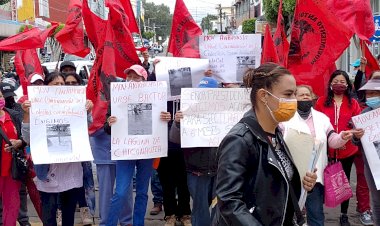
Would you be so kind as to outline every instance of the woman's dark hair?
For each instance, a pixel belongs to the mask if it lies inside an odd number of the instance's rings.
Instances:
[[[80,85],[84,85],[83,82],[82,78],[76,73],[74,72],[70,73],[69,71],[69,73],[65,73],[64,75],[64,79],[66,82],[66,78],[69,76],[73,76],[76,80],[79,86]]]
[[[49,73],[45,78],[44,81],[44,85],[47,85],[55,79],[59,77],[63,77],[62,78],[64,81],[64,76],[59,72],[54,71],[54,72]]]
[[[345,78],[347,84],[347,88],[344,94],[347,98],[348,96],[349,106],[351,106],[352,102],[352,84],[349,78],[349,76],[345,71],[339,70],[335,70],[330,77],[328,84],[327,91],[327,97],[324,103],[325,108],[326,107],[330,107],[332,104],[334,93],[331,88],[331,84],[333,79],[338,76],[341,75]]]
[[[291,75],[290,71],[283,67],[274,63],[265,63],[255,69],[248,69],[245,74],[243,80],[245,88],[252,88],[250,96],[251,102],[254,109],[256,102],[256,94],[259,89],[267,89],[271,90],[273,85],[277,83],[279,78],[284,75]]]
[[[46,66],[42,66],[43,72],[44,77],[48,76],[49,72]]]
[[[378,69],[377,71],[373,71],[370,75],[369,79],[379,79],[380,77],[380,76],[377,76],[373,77],[375,73],[380,73],[380,72]]]

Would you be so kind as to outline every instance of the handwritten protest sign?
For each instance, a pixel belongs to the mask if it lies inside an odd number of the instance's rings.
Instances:
[[[191,89],[187,88],[183,88],[181,94],[181,110],[185,116],[181,121],[181,146],[186,148],[191,147],[218,147],[223,138],[236,123],[243,117],[244,113],[251,108],[250,100],[249,96],[250,92],[246,89],[240,88],[195,88]]]
[[[167,122],[160,120],[160,112],[167,112],[167,86],[166,82],[141,82],[137,83],[131,82],[123,82],[121,83],[111,83],[111,111],[112,115],[117,117],[117,122],[111,128],[111,160],[118,160],[148,159],[167,156],[168,127]]]
[[[30,117],[30,145],[34,164],[43,164],[60,163],[89,161],[93,160],[92,152],[89,141],[88,131],[87,112],[85,108],[86,100],[86,92],[85,87],[59,86],[30,86],[28,89],[28,95],[31,102]]]
[[[380,190],[380,108],[357,116],[352,118],[354,124],[356,128],[363,128],[365,131],[364,136],[360,139],[371,171],[374,178],[375,183],[378,190]]]
[[[174,100],[180,98],[181,88],[186,88],[197,87],[200,81],[204,76],[204,71],[208,70],[209,64],[209,60],[207,59],[180,58],[175,57],[159,57],[160,61],[156,66],[156,77],[157,81],[165,81],[169,84],[168,89],[168,100]]]
[[[214,75],[218,80],[226,82],[242,82],[245,71],[249,68],[255,68],[260,65],[261,57],[261,34],[241,34],[237,35],[227,34],[220,34],[216,35],[204,35],[199,38],[199,45],[201,58],[210,59],[210,68],[214,73]]]

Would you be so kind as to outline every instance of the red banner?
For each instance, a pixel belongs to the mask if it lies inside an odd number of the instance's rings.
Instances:
[[[363,51],[362,55],[367,59],[367,63],[366,67],[365,72],[366,77],[369,78],[370,75],[375,71],[379,71],[380,69],[380,68],[379,64],[377,60],[373,55],[369,49],[365,41],[361,41],[362,51]]]
[[[202,31],[196,23],[182,0],[177,0],[176,3],[174,12],[173,17],[171,33],[169,43],[168,52],[172,53],[176,57],[183,57],[200,58],[199,49],[199,42],[198,38],[202,33]]]
[[[55,36],[57,40],[61,45],[64,52],[66,53],[75,55],[80,57],[84,57],[90,53],[90,49],[84,45],[84,34],[82,20],[82,4],[81,0],[71,0],[69,6],[69,14],[66,21],[65,27],[59,32]]]
[[[282,66],[287,67],[288,59],[289,48],[289,44],[285,31],[285,26],[284,19],[282,13],[282,0],[280,0],[278,11],[277,26],[275,33],[273,37],[274,43],[276,47],[277,53],[279,60],[279,62]]]
[[[349,45],[353,33],[333,15],[329,15],[328,11],[324,7],[320,7],[312,0],[298,1],[296,6],[294,19],[292,28],[291,40],[288,63],[288,67],[295,77],[299,84],[307,84],[313,87],[317,95],[324,95],[326,82],[322,78],[326,79],[325,75],[330,66],[340,57],[343,52]]]
[[[107,20],[104,20],[92,12],[88,4],[88,0],[83,0],[82,7],[82,14],[86,32],[89,39],[92,44],[96,50],[101,46],[104,41],[105,36],[106,32],[106,28]]]
[[[268,62],[279,63],[279,59],[272,37],[270,29],[270,27],[267,23],[265,30],[263,47],[262,51],[261,64],[267,63]]]
[[[123,1],[121,1],[122,7],[124,8],[125,12],[125,13],[128,17],[129,21],[129,25],[127,24],[128,27],[131,33],[140,33],[138,24],[137,23],[134,12],[132,8],[131,3],[129,0]],[[108,0],[111,1],[113,0]]]

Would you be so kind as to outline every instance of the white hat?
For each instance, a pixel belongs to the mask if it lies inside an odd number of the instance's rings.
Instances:
[[[44,80],[42,76],[38,74],[36,74],[32,75],[32,77],[30,78],[30,82],[31,84],[37,81],[37,80],[41,80],[44,81]]]

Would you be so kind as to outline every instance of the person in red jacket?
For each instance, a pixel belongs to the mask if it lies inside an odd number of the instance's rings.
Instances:
[[[328,85],[327,95],[319,98],[316,104],[315,109],[322,112],[328,116],[332,125],[337,133],[347,130],[353,129],[351,118],[361,113],[361,108],[356,100],[351,97],[352,85],[346,72],[337,69],[331,76]],[[360,218],[361,222],[365,225],[371,225],[372,217],[370,213],[369,196],[369,192],[364,173],[364,165],[362,157],[357,147],[350,140],[346,145],[339,149],[329,149],[329,158],[336,158],[341,162],[347,178],[350,179],[350,174],[353,162],[355,163],[357,175],[357,186],[356,193],[358,202],[358,206],[357,210],[361,213]],[[341,208],[340,225],[345,226],[350,226],[347,215],[349,199],[341,204]]]

